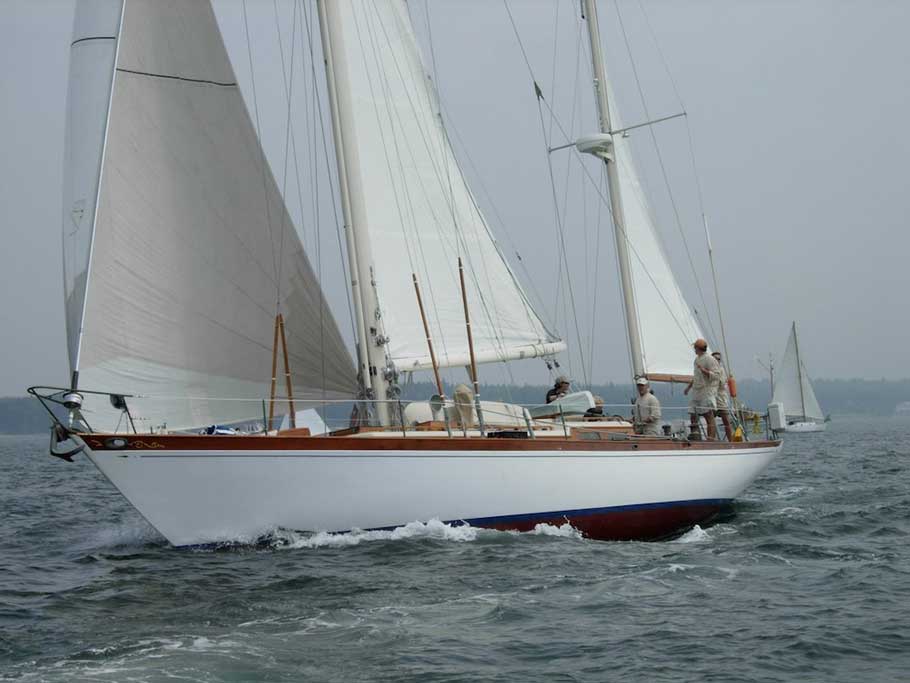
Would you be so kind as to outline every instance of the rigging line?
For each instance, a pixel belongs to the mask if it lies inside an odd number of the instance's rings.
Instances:
[[[545,333],[549,334],[552,340],[554,336],[537,316],[518,279],[512,269],[490,227],[485,219],[474,195],[468,188],[466,193],[484,233],[490,240],[502,265],[505,269],[517,291],[527,320],[530,328],[537,330],[542,326]],[[459,136],[454,124],[447,124],[442,116],[444,108],[442,99],[439,91],[435,90],[443,136],[443,142],[448,144],[451,151],[451,157],[460,175],[463,184],[467,188],[465,176],[458,159],[454,154],[454,144],[448,133],[450,125],[454,131],[468,160],[469,165],[477,171],[464,143]],[[481,188],[492,204],[492,200],[480,179]],[[504,224],[494,204],[493,211],[500,223]],[[521,263],[521,258],[513,243],[512,247]],[[487,279],[489,282],[489,274],[484,260],[484,269],[487,274]],[[505,230],[507,239],[512,242],[507,230]],[[539,337],[539,341],[544,341],[543,337]]]
[[[685,335],[687,332],[673,313],[666,299],[663,295],[643,259],[636,249],[632,240],[624,228],[622,228],[623,236],[632,254],[636,259],[651,282],[680,331]],[[598,185],[583,162],[582,153],[574,148],[574,142],[572,151],[573,155],[578,161],[587,179],[596,190],[610,212],[612,221],[612,208],[609,203],[609,200]],[[565,140],[570,140],[569,135],[556,117],[556,123]],[[549,108],[549,104],[543,99],[541,99],[543,106]]]
[[[278,269],[273,236],[270,206],[266,172],[267,161],[262,138],[254,69],[248,23],[246,0],[242,0],[242,14],[244,22],[246,42],[250,70],[250,74],[253,93],[254,109],[256,124],[256,128],[260,153],[261,170],[263,183],[264,199],[274,272],[276,289],[276,311],[280,309],[280,285],[278,281]]]
[[[665,164],[656,137],[656,133],[652,126],[648,126],[648,131],[655,149],[662,175],[672,207],[677,227],[681,236],[687,257],[699,294],[701,301],[708,318],[708,324],[712,334],[716,338],[712,322],[709,314],[710,308],[707,303],[698,273],[684,232],[678,207],[673,194]],[[632,54],[631,48],[618,3],[614,4],[619,23],[637,87],[646,120],[650,120],[651,118],[644,95],[636,63]]]
[[[549,152],[547,152],[547,165],[551,186],[562,258],[566,261],[565,266],[567,273],[567,285],[569,290],[576,331],[576,338],[582,340],[579,329],[575,300],[571,277],[568,273],[568,266],[565,253],[565,241],[558,206],[558,197],[556,193],[556,186]],[[544,100],[538,86],[530,63],[507,0],[502,0],[507,13],[522,55],[538,94],[537,98],[539,119],[546,149],[550,146],[547,142],[546,127],[544,122],[543,111],[541,104]],[[581,363],[585,383],[587,383],[587,374],[582,354]],[[554,120],[556,119],[555,114],[551,108],[547,106]],[[557,125],[562,129],[561,125],[556,121]],[[570,361],[571,365],[571,354],[569,354]]]
[[[553,49],[551,71],[551,79],[550,83],[551,91],[550,95],[556,102],[556,88],[557,82],[556,77],[557,53],[559,38],[559,17],[560,1],[556,0],[555,4],[555,15],[553,31],[554,38],[553,43]],[[551,114],[547,139],[548,148],[552,138],[553,118]],[[573,108],[574,106],[574,98],[573,100]]]
[[[724,349],[724,357],[728,368],[730,368],[730,361],[725,334],[722,309],[713,258],[713,251],[710,241],[707,225],[706,213],[700,177],[698,169],[692,132],[688,117],[685,117],[687,137],[693,176],[699,208],[705,228],[705,235],[708,242],[709,256],[711,260],[711,265],[717,311],[721,333],[721,339]],[[672,88],[683,111],[685,111],[684,103],[671,70],[658,41],[647,13],[641,1],[637,1],[650,36],[666,72]]]
[[[593,365],[594,351],[594,344],[597,314],[597,297],[599,285],[600,249],[602,229],[602,214],[603,202],[597,202],[597,218],[595,227],[594,277],[592,291],[591,320],[591,328],[589,346],[589,357]],[[605,183],[605,176],[606,168],[604,164],[601,164],[601,182]]]
[[[478,286],[478,276],[469,254],[466,253],[470,272],[483,308],[487,317],[487,321],[495,329],[496,326],[493,318],[490,314],[489,307],[483,293],[483,289]],[[454,205],[449,206],[452,215],[452,219],[458,245],[463,247],[467,253],[467,244],[455,218]],[[426,150],[431,154],[430,158],[438,182],[442,183],[436,161],[432,155],[431,147],[426,140],[426,133],[418,123],[418,130],[420,131]],[[401,69],[394,52],[390,50],[389,54],[392,56],[392,60],[400,79],[404,80]],[[391,45],[391,41],[387,30],[378,14],[377,16],[379,25],[382,30],[388,44]],[[498,337],[494,337],[493,341],[497,343],[500,347],[500,353],[505,353],[501,331]],[[427,104],[432,104],[432,94],[425,82],[427,100]],[[417,112],[417,106],[414,102],[409,93],[407,93],[408,97],[408,101],[413,111]],[[450,165],[448,154],[443,154],[443,158],[441,162],[446,164],[448,170]],[[413,151],[405,139],[406,146],[413,160]],[[484,271],[489,284],[489,274],[486,268],[485,262],[483,261]],[[417,236],[419,245],[421,245],[420,234],[416,230],[416,222],[415,224],[415,232]],[[385,78],[385,83],[388,88],[388,74],[382,74]],[[426,189],[418,176],[421,186],[426,195]],[[446,134],[443,126],[441,129],[443,136]],[[397,150],[398,141],[393,137]],[[399,150],[399,163],[401,163],[401,156]],[[399,116],[399,125],[403,126]],[[409,191],[404,187],[409,197],[410,197]],[[435,214],[430,204],[431,213]],[[443,144],[446,142],[447,138],[443,140]],[[437,224],[441,226],[437,218]]]
[[[558,235],[562,258],[565,263],[567,286],[571,302],[571,306],[575,325],[576,338],[581,342],[581,337],[577,314],[575,299],[569,267],[566,254],[564,231],[558,206],[558,200],[552,166],[551,155],[547,152],[547,164],[553,197]],[[545,138],[546,132],[543,115],[543,111],[539,103],[544,98],[538,98],[538,111],[542,134]],[[583,354],[580,359],[584,383],[588,384],[588,377],[585,366]],[[546,151],[547,146],[544,139]]]
[[[322,104],[317,79],[314,53],[312,24],[308,10],[308,3],[304,2],[303,7],[302,18],[305,22],[308,48],[310,60],[311,82],[313,90],[313,110],[318,114],[313,117],[318,119],[324,160],[329,189],[341,265],[345,272],[350,272],[343,246],[342,233],[343,227],[338,212],[338,203],[335,193],[335,185],[331,182],[332,172],[329,156],[327,137]],[[345,295],[354,343],[357,344],[357,333],[353,309],[351,287],[345,287]],[[314,157],[318,157],[318,147],[315,143]],[[320,201],[318,196],[312,199],[316,202]],[[368,340],[361,340],[361,344],[366,344]]]
[[[447,126],[454,134],[460,150],[466,159],[476,181],[493,213],[499,227],[509,243],[510,247],[515,254],[526,280],[538,302],[541,312],[546,313],[546,308],[542,297],[537,289],[533,279],[528,271],[504,220],[481,176],[479,169],[471,157],[467,147],[454,122],[450,120]],[[522,292],[526,307],[530,308],[532,313],[537,315],[537,310],[532,305],[529,298]],[[501,254],[503,261],[507,263],[505,256]],[[440,100],[441,106],[445,109],[444,102]],[[541,321],[547,329],[546,321]]]
[[[292,136],[292,111],[294,76],[297,20],[296,19],[298,4],[297,0],[295,0],[293,7],[290,55],[290,76],[287,72],[281,36],[281,30],[278,13],[277,0],[273,0],[273,4],[282,70],[282,80],[287,101],[287,108],[283,173],[281,194],[286,204],[288,165],[290,150],[290,144]],[[279,239],[278,264],[278,292],[280,300],[281,277],[284,259],[284,240],[286,228],[286,218],[289,218],[287,210],[282,212]]]

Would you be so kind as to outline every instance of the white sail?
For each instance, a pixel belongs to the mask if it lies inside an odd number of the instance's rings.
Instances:
[[[658,234],[649,204],[638,177],[629,140],[621,133],[612,136],[616,165],[619,176],[636,309],[645,371],[652,379],[691,378],[693,363],[692,345],[695,340],[704,336],[700,325],[684,296],[673,273]],[[623,123],[616,106],[616,99],[608,86],[611,120],[614,130],[622,129]]]
[[[799,355],[795,323],[791,331],[782,361],[775,375],[775,383],[773,389],[772,403],[783,403],[785,415],[789,418],[801,418],[820,421],[824,420],[824,416],[811,385],[809,376]]]
[[[278,309],[284,316],[295,397],[314,399],[349,397],[357,391],[353,365],[267,164],[235,78],[209,0],[126,0],[120,31],[100,185],[83,315],[68,318],[72,362],[82,388],[153,397],[126,401],[144,429],[164,422],[172,429],[261,417],[270,388],[274,322]],[[74,63],[68,136],[97,135],[97,92],[102,76],[84,77],[83,70],[111,71],[110,49],[89,63]],[[100,171],[70,155],[68,187],[90,188],[78,195],[89,206],[95,202],[90,190]],[[106,8],[106,19],[119,14],[119,2],[82,2],[77,9],[77,32],[84,16]],[[111,429],[111,411],[87,401],[84,414],[94,429]],[[93,107],[74,107],[72,94],[86,78],[93,84]],[[81,52],[89,40],[72,48]]]
[[[110,99],[118,32],[121,18],[122,2],[106,0],[81,0],[76,12],[70,58],[64,157],[63,218],[62,223],[65,306],[70,367],[76,368],[95,213],[98,187]]]
[[[474,344],[479,363],[553,354],[566,348],[540,321],[500,252],[462,174],[446,136],[433,86],[424,67],[404,0],[338,0],[325,5],[332,27],[332,52],[347,154],[356,156],[356,163],[347,165],[352,220],[359,237],[358,258],[370,254],[367,269],[376,288],[382,331],[389,339],[386,353],[399,370],[422,369],[431,365],[411,276],[415,271],[420,282],[440,366],[462,366],[468,364],[468,349],[456,259],[464,259]],[[367,310],[366,319],[375,320],[376,312]]]

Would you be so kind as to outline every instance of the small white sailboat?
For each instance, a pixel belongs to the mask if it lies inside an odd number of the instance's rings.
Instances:
[[[476,389],[478,363],[552,357],[566,346],[540,319],[499,251],[451,148],[404,0],[321,0],[317,3],[357,342],[352,360],[260,146],[255,118],[247,112],[209,0],[82,0],[77,6],[69,89],[64,237],[67,326],[72,376],[67,388],[32,391],[46,404],[66,405],[71,420],[57,423],[51,451],[67,459],[82,451],[145,518],[175,545],[253,538],[278,527],[314,532],[382,528],[431,519],[526,531],[539,523],[570,523],[592,539],[658,539],[711,519],[723,510],[778,456],[780,441],[724,443],[632,435],[629,423],[599,418],[533,417],[524,407],[475,401],[477,425],[456,430],[434,417],[432,405],[405,414],[430,414],[409,424],[397,396],[398,372],[469,365]],[[662,251],[606,82],[594,1],[584,1],[601,131],[574,144],[606,165],[633,368],[653,381],[689,381],[692,367],[691,342],[702,334]],[[352,427],[317,435],[294,425],[295,403],[315,408],[351,400],[358,408]],[[283,357],[291,429],[273,430],[279,339]],[[261,433],[198,432],[199,426],[250,422],[263,421]],[[430,295],[426,313],[413,302],[417,277]],[[68,438],[76,445],[64,453],[55,448]]]
[[[794,320],[782,361],[773,381],[772,400],[769,406],[769,421],[772,430],[778,432],[796,433],[819,432],[826,430],[826,418],[817,400],[807,371],[800,354],[796,324]]]

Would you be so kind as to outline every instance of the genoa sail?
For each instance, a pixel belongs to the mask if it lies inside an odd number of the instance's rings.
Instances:
[[[775,377],[773,392],[772,403],[781,403],[784,407],[784,412],[788,419],[796,418],[817,421],[824,421],[824,415],[815,395],[808,373],[799,355],[798,342],[795,323],[794,322],[781,363]]]
[[[410,273],[416,273],[424,293],[426,311],[440,367],[467,365],[469,356],[456,258],[464,259],[474,344],[478,362],[500,361],[554,354],[565,349],[565,344],[549,331],[536,313],[500,251],[460,169],[443,125],[435,91],[425,68],[404,0],[340,0],[324,5],[332,33],[333,67],[345,134],[344,147],[356,155],[357,163],[347,165],[353,223],[364,251],[371,256],[366,268],[381,310],[365,312],[367,319],[381,321],[388,357],[399,371],[432,367]]]
[[[615,134],[612,139],[625,219],[625,234],[629,251],[634,301],[638,318],[641,352],[645,373],[653,379],[678,379],[691,378],[693,360],[692,343],[704,335],[698,320],[685,298],[673,272],[661,241],[651,209],[637,172],[629,139],[622,134]],[[610,91],[609,99],[612,125],[615,130],[622,129],[621,118],[615,104],[616,99]]]
[[[78,6],[71,72],[64,220],[65,262],[75,264],[67,272],[67,318],[71,368],[78,371],[80,388],[141,396],[127,402],[143,429],[163,424],[176,429],[262,417],[261,399],[269,398],[275,315],[284,316],[294,395],[304,399],[348,398],[357,394],[355,368],[267,163],[238,86],[209,0],[82,1]],[[119,416],[87,400],[83,412],[94,429],[113,429]],[[70,234],[78,212],[77,235]]]

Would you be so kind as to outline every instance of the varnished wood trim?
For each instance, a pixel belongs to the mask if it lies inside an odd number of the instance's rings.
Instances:
[[[679,375],[663,373],[648,373],[646,376],[649,381],[658,382],[680,383],[687,384],[693,381],[693,375]]]
[[[271,451],[400,451],[531,452],[548,451],[613,453],[617,452],[656,451],[689,451],[694,449],[713,451],[746,451],[780,445],[780,441],[730,442],[697,441],[693,442],[642,437],[617,440],[594,440],[566,438],[561,436],[515,439],[472,437],[374,437],[360,438],[348,436],[301,436],[280,434],[276,436],[251,435],[125,435],[117,437],[116,441],[126,440],[126,446],[116,447],[110,435],[98,434],[87,434],[81,436],[91,450],[135,450],[160,452],[172,450],[183,451],[262,451],[264,455]]]

